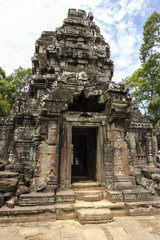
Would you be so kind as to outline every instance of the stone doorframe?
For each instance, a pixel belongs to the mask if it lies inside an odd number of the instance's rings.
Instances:
[[[72,129],[73,127],[84,128],[97,128],[97,143],[96,164],[96,180],[100,182],[100,183],[104,185],[105,183],[105,176],[104,155],[104,150],[106,139],[106,118],[103,114],[99,113],[88,113],[88,117],[81,115],[84,113],[80,112],[69,112],[63,114],[62,129],[61,150],[60,159],[59,178],[60,186],[66,188],[72,187],[71,186],[71,167],[73,159],[72,135]]]

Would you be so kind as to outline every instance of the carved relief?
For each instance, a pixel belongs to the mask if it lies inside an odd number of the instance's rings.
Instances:
[[[118,149],[118,150],[122,149],[123,146],[122,139],[118,138],[120,139],[117,139],[117,140],[114,145],[116,146],[114,147]]]
[[[119,132],[118,130],[114,132],[115,139],[121,139],[122,138],[122,134],[120,130]]]
[[[115,156],[115,160],[116,172],[120,174],[122,173],[122,157],[120,156]]]

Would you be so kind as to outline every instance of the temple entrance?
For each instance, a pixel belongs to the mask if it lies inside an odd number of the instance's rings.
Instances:
[[[83,179],[85,178],[95,180],[96,178],[96,173],[97,145],[97,128],[83,128],[73,127],[72,130],[72,136],[73,154],[72,173],[72,180],[77,179]]]

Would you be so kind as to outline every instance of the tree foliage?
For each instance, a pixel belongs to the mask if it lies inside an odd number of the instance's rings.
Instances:
[[[29,68],[25,69],[21,67],[20,67],[14,71],[15,72],[8,76],[7,77],[5,72],[0,66],[0,116],[6,116],[8,115],[15,100],[16,96],[18,96],[19,95],[21,91],[25,91],[31,78],[32,72],[33,71]]]
[[[141,47],[140,52],[141,66],[138,70],[134,72],[132,76],[121,81],[125,84],[130,88],[131,95],[135,97],[136,104],[142,109],[145,114],[145,116],[149,118],[154,125],[160,118],[160,16],[157,12],[153,12],[153,13],[147,20],[144,26],[143,39],[144,41]]]

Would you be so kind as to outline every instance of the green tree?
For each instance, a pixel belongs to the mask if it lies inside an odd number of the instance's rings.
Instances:
[[[6,76],[5,72],[0,66],[0,116],[7,116],[10,112],[13,103],[14,103],[16,96],[17,96],[21,93],[19,92],[26,90],[30,80],[31,79],[32,71],[30,68],[26,69],[20,67],[14,71],[14,73],[8,76]]]
[[[19,68],[14,71],[14,73],[12,73],[9,77],[10,80],[9,81],[13,83],[16,87],[16,91],[20,93],[22,91],[26,91],[28,87],[29,83],[31,79],[32,71],[33,70],[29,68],[25,69],[20,66]]]
[[[149,118],[154,125],[160,118],[160,16],[157,12],[153,12],[153,13],[147,20],[144,26],[143,39],[144,41],[141,47],[140,52],[141,66],[138,70],[134,72],[132,76],[121,81],[125,84],[130,88],[131,95],[135,97],[136,104],[142,109],[145,114],[145,116]]]

